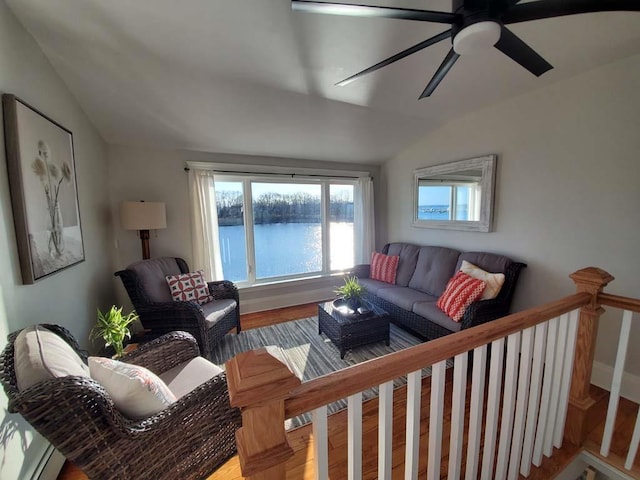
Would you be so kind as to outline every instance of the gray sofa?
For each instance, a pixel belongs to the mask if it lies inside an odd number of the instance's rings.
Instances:
[[[425,340],[433,339],[484,323],[508,315],[519,273],[525,264],[514,261],[503,255],[481,252],[461,252],[452,248],[433,246],[419,246],[406,243],[389,243],[383,248],[382,254],[400,256],[394,285],[369,278],[370,265],[357,265],[353,272],[367,291],[365,299],[389,312],[392,322]],[[476,301],[469,306],[461,322],[455,322],[436,306],[436,302],[444,291],[448,282],[460,268],[463,260],[471,263],[488,272],[505,274],[505,281],[496,299]]]

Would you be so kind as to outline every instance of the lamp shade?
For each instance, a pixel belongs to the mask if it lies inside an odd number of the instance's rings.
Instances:
[[[128,201],[122,203],[120,211],[122,227],[127,230],[152,230],[167,228],[166,219],[166,208],[165,203],[160,202]]]

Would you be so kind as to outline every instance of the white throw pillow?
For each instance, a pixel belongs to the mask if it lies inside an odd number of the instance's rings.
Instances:
[[[16,381],[18,389],[22,391],[40,382],[54,378],[68,376],[89,376],[89,370],[80,357],[74,350],[63,338],[41,326],[35,325],[24,329],[19,333],[14,342],[15,368]]]
[[[89,357],[88,361],[91,377],[102,385],[111,397],[116,407],[126,416],[133,419],[140,419],[156,414],[169,406],[176,401],[176,397],[159,377],[144,367],[118,361],[103,357]]]
[[[493,299],[497,297],[505,280],[505,275],[502,273],[490,273],[483,270],[477,266],[463,259],[460,270],[470,276],[486,283],[486,287],[482,295],[481,300]]]

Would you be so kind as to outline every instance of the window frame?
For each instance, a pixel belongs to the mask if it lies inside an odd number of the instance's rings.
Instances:
[[[289,281],[329,276],[344,271],[344,269],[330,269],[330,190],[331,185],[351,185],[354,190],[354,204],[357,184],[360,178],[356,177],[303,175],[299,174],[269,174],[234,172],[227,171],[218,173],[214,171],[213,183],[220,182],[236,182],[242,184],[243,208],[243,217],[245,237],[246,270],[247,280],[233,282],[240,288],[244,288],[271,284]],[[256,257],[253,215],[253,200],[252,183],[281,183],[315,185],[320,185],[321,199],[321,245],[322,253],[321,270],[317,271],[263,278],[256,278]],[[354,237],[353,254],[355,260],[355,239]]]

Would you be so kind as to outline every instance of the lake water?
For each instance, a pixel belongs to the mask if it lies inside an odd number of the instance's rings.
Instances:
[[[256,279],[262,279],[295,274],[322,272],[322,231],[320,223],[280,223],[272,224],[255,225],[254,230],[256,266]],[[219,232],[224,278],[233,281],[247,281],[244,225],[219,227]],[[339,270],[351,267],[354,262],[353,223],[339,222],[330,222],[330,269]]]

